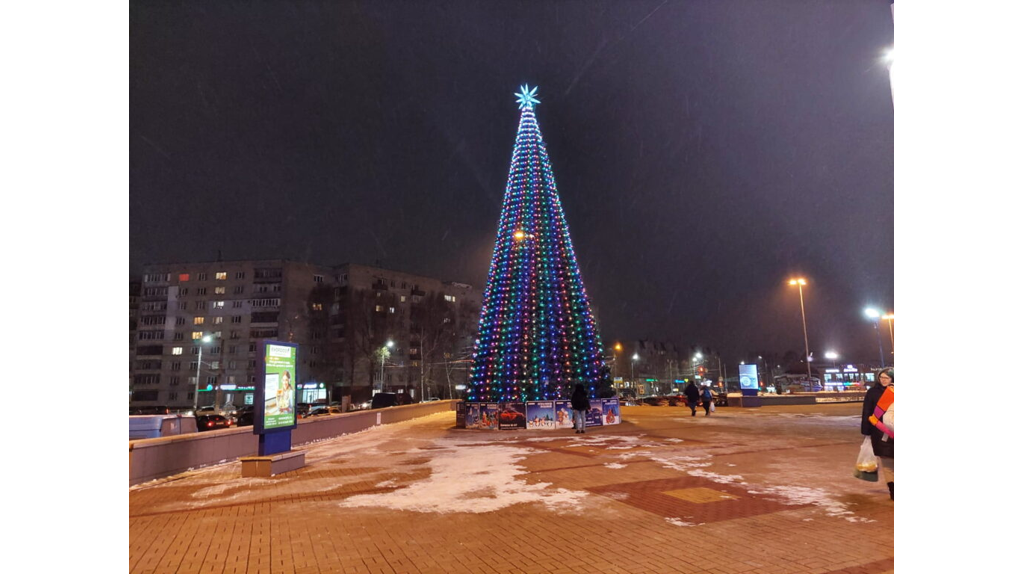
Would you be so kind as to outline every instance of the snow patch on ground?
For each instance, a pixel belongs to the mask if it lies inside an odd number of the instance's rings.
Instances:
[[[826,491],[816,488],[793,486],[770,486],[747,491],[752,494],[767,494],[778,498],[783,504],[792,505],[810,504],[816,506],[825,511],[826,515],[832,517],[841,517],[851,522],[875,522],[872,520],[855,516],[853,512],[847,509],[845,504],[831,499]]]
[[[693,523],[684,521],[678,518],[665,518],[666,522],[667,522],[676,526],[684,527],[697,526],[698,524]]]
[[[517,463],[536,450],[500,445],[487,445],[469,448],[464,444],[435,451],[435,455],[427,464],[431,471],[430,477],[388,493],[352,496],[341,503],[342,508],[379,507],[403,511],[446,513],[455,512],[478,513],[491,512],[517,504],[539,502],[551,510],[562,511],[578,509],[588,493],[561,488],[551,490],[550,483],[528,483],[520,477],[529,472]]]
[[[252,488],[262,486],[274,481],[268,478],[259,478],[251,477],[240,479],[232,480],[225,482],[216,483],[211,486],[200,489],[191,494],[191,498],[200,500],[220,495],[229,490],[237,488]],[[238,493],[231,498],[236,498]]]
[[[651,460],[658,463],[667,468],[683,472],[689,472],[695,469],[708,466],[711,464],[709,455],[695,456],[685,456],[687,455],[673,456],[669,455],[667,456],[650,456]]]
[[[747,484],[743,481],[742,483],[743,477],[739,475],[722,475],[697,469],[686,471],[692,476],[694,476],[707,479],[720,484]]]
[[[606,463],[604,466],[608,468],[615,469],[627,468],[626,467],[626,465],[618,463]]]

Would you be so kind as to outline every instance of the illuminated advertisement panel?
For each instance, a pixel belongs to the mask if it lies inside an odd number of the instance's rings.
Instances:
[[[740,386],[742,390],[756,390],[759,388],[757,371],[757,366],[750,364],[739,364],[740,382]]]
[[[273,341],[264,341],[261,345],[261,357],[262,377],[257,379],[256,415],[254,423],[254,432],[258,433],[295,428],[297,424],[295,407],[298,390],[296,366],[297,362],[297,345]]]

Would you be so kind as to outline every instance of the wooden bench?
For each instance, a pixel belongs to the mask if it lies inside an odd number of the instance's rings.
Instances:
[[[301,468],[305,465],[304,461],[305,451],[291,451],[264,456],[252,456],[239,458],[242,464],[242,477],[270,477]]]

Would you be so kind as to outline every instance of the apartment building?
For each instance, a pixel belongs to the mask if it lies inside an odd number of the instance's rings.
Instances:
[[[166,405],[173,408],[187,408],[193,405],[251,405],[255,393],[258,343],[264,338],[299,344],[298,382],[301,402],[340,400],[344,394],[364,401],[374,390],[399,390],[421,398],[429,385],[438,388],[437,364],[448,361],[458,366],[458,351],[472,335],[458,331],[477,321],[471,309],[480,307],[472,286],[399,272],[352,264],[329,267],[285,260],[259,260],[146,265],[140,286],[130,377],[130,405]],[[445,370],[446,382],[455,369]]]

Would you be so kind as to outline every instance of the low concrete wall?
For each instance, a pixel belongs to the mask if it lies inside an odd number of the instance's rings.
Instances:
[[[793,394],[778,395],[772,394],[766,394],[755,397],[760,400],[761,406],[794,405],[811,405],[816,404],[816,397],[812,394],[805,395]]]
[[[256,455],[258,448],[258,436],[253,434],[252,427],[208,431],[162,438],[129,441],[129,486],[155,479],[174,475],[192,469],[235,460],[240,457]],[[309,418],[298,421],[298,427],[292,431],[292,445],[299,445],[361,431],[379,424],[391,424],[441,412],[454,411],[456,401],[433,401],[433,402]]]
[[[766,393],[753,397],[743,397],[736,393],[729,393],[728,398],[730,406],[750,407],[796,405],[809,405],[825,403],[852,402],[862,402],[866,391],[845,391],[839,392],[795,393],[779,395]]]

